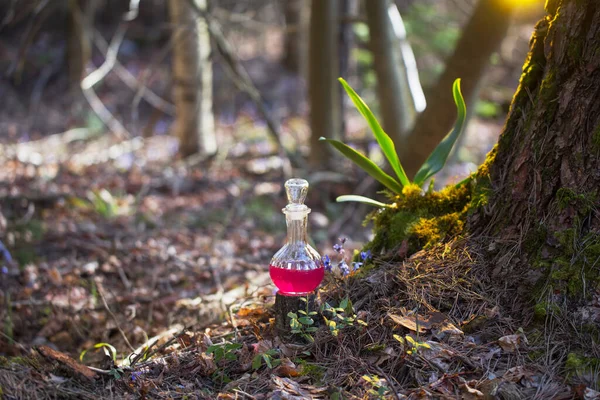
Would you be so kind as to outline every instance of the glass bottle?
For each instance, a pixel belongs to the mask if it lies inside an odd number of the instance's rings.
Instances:
[[[308,214],[312,211],[304,203],[307,194],[309,183],[303,179],[290,179],[284,183],[289,204],[281,211],[286,215],[287,231],[287,240],[285,244],[272,258],[269,269],[271,279],[278,288],[281,295],[292,296],[298,296],[305,295],[314,291],[324,278],[324,266],[320,254],[308,244],[307,227]]]

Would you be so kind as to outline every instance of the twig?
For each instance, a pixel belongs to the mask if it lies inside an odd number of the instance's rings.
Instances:
[[[95,279],[96,287],[105,308],[115,323],[116,326],[130,350],[135,351],[135,350],[129,341],[123,330],[120,325],[118,320],[114,313],[113,313],[109,307],[103,292],[102,286],[101,282],[97,279]]]
[[[203,10],[192,0],[187,0],[191,7],[199,16],[205,19],[210,34],[216,44],[217,49],[224,60],[233,82],[239,90],[249,95],[267,124],[268,130],[273,140],[277,143],[281,158],[284,162],[283,172],[286,177],[291,176],[291,161],[293,157],[284,147],[281,140],[281,135],[277,124],[268,111],[265,106],[259,91],[253,83],[251,78],[246,70],[235,56],[231,46],[218,26],[210,14]],[[299,159],[293,159],[296,164],[302,163]]]
[[[157,352],[166,347],[185,333],[187,329],[186,327],[177,326],[159,334],[155,336],[142,345],[137,348],[134,352],[127,357],[129,360],[135,353],[135,356],[128,366],[132,367],[136,364],[143,355],[148,353],[148,352],[153,346],[157,344],[159,340],[178,331],[180,331],[175,336],[162,345],[155,351],[149,354],[146,358],[149,358]]]
[[[138,92],[143,99],[155,108],[171,116],[175,116],[175,106],[171,103],[165,100],[150,89],[142,82],[141,82],[132,74],[115,58],[113,68],[118,77],[132,90]],[[94,35],[94,43],[101,52],[106,53],[109,51],[109,45],[98,30],[95,30]]]

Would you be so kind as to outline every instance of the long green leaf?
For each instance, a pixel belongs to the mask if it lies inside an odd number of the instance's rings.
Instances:
[[[414,182],[421,187],[425,181],[443,168],[454,145],[463,130],[466,117],[466,105],[460,89],[460,79],[455,79],[453,86],[453,95],[457,110],[457,118],[453,128],[437,146],[433,151],[428,158],[415,175]]]
[[[391,205],[383,203],[367,197],[356,195],[345,195],[337,197],[336,201],[339,202],[358,202],[371,205],[378,207],[391,207]]]
[[[349,85],[342,77],[338,79],[356,107],[367,122],[384,154],[398,177],[403,187],[410,183],[408,178],[401,164],[395,149],[394,141],[389,137],[382,128],[372,112],[362,99]]]
[[[403,187],[397,181],[387,174],[377,165],[365,156],[342,142],[335,140],[322,137],[319,139],[329,143],[346,157],[356,164],[376,180],[395,193],[401,193]]]

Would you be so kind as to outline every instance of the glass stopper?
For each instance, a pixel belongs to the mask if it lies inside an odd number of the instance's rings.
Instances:
[[[307,181],[304,179],[293,178],[286,181],[285,186],[287,197],[290,204],[297,205],[303,205],[307,195],[309,185]]]

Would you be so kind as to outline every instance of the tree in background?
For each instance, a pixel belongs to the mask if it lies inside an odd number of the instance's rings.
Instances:
[[[323,167],[330,153],[324,142],[319,142],[320,137],[336,138],[340,136],[340,126],[339,122],[341,114],[337,78],[339,73],[338,50],[339,8],[337,0],[333,1],[313,0],[311,6],[309,48],[309,82],[310,124],[311,131],[309,163],[314,168]]]
[[[173,97],[176,108],[176,119],[174,124],[173,133],[179,140],[180,144],[179,151],[182,156],[188,156],[195,153],[212,154],[216,152],[217,148],[214,121],[212,95],[212,72],[210,38],[205,19],[198,17],[187,0],[169,0],[169,6],[170,16],[173,27],[173,64],[172,68],[173,90]],[[206,0],[189,0],[194,2],[199,9],[206,10],[207,6]]]
[[[305,52],[302,30],[303,21],[302,20],[302,11],[305,4],[304,0],[289,0],[283,3],[284,18],[285,16],[286,31],[284,39],[284,52],[282,62],[283,66],[289,71],[296,74],[301,75],[302,69],[302,62]]]
[[[463,30],[462,34],[453,54],[448,60],[444,71],[436,84],[427,93],[428,106],[418,117],[412,130],[398,150],[407,175],[412,177],[434,148],[443,138],[451,128],[456,117],[451,89],[453,81],[457,78],[462,78],[462,90],[467,106],[467,110],[473,110],[481,80],[490,62],[490,57],[499,47],[507,32],[515,2],[503,0],[479,0],[471,18]]]
[[[425,99],[420,83],[415,59],[411,48],[406,38],[406,33],[402,19],[396,5],[391,0],[368,0],[365,4],[370,40],[370,45],[373,55],[375,72],[377,77],[377,87],[380,109],[385,130],[399,149],[403,144],[403,137],[412,127],[418,112],[422,111],[425,107]]]

